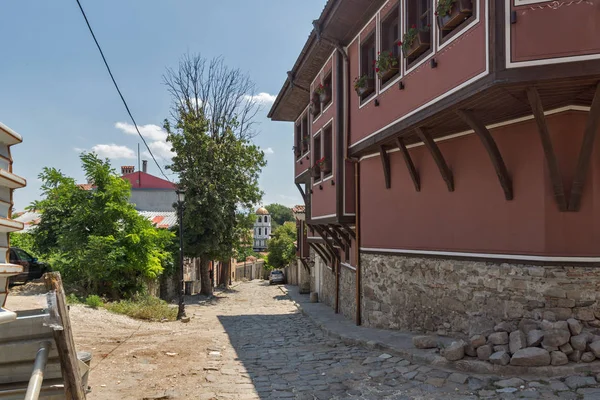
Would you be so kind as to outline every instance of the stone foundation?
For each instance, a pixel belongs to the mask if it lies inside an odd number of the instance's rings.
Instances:
[[[600,308],[596,300],[596,293],[600,287],[600,268],[565,266],[543,266],[383,255],[362,254],[362,321],[365,326],[466,337],[477,334],[491,334],[494,330],[494,326],[503,321],[519,321],[524,318],[539,320],[559,321],[574,317],[590,327],[600,327]]]
[[[328,305],[333,308],[335,307],[335,296],[336,290],[335,275],[333,271],[329,268],[323,264],[322,269],[322,290],[319,301]]]
[[[354,321],[356,317],[356,284],[355,282],[356,272],[346,267],[342,266],[340,268],[340,301],[339,312],[343,314],[347,318]]]

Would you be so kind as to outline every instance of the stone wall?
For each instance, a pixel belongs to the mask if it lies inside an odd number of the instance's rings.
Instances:
[[[596,300],[600,282],[600,268],[564,266],[542,266],[443,259],[366,254],[362,254],[362,319],[365,326],[412,331],[433,332],[460,336],[492,333],[495,325],[502,321],[518,321],[524,318],[554,320],[565,320],[573,316],[591,326],[600,326],[600,309]]]
[[[319,297],[319,301],[328,305],[335,308],[336,286],[335,279],[335,275],[333,271],[325,265],[323,263],[322,274],[322,292]]]
[[[347,319],[355,320],[356,316],[356,271],[350,269],[341,265],[340,274],[340,305],[339,310]]]

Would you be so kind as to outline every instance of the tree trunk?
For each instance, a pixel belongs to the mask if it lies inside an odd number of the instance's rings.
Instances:
[[[204,295],[209,296],[213,294],[213,289],[210,277],[209,264],[209,260],[202,258],[200,266],[201,274],[201,290],[200,294]]]
[[[222,265],[221,270],[221,277],[220,282],[221,280],[221,285],[224,289],[229,287],[230,264],[230,260],[226,261],[224,261],[220,264]]]

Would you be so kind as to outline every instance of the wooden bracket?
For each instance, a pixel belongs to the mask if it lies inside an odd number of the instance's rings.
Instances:
[[[504,192],[506,200],[513,200],[513,189],[512,182],[500,152],[491,134],[485,125],[475,117],[471,111],[467,110],[457,110],[456,112],[459,117],[463,119],[474,131],[481,141],[489,156],[495,170],[501,186]]]
[[[405,144],[402,138],[398,137],[396,140],[397,145],[402,155],[414,185],[416,191],[420,193],[420,178],[417,172],[411,157]]]
[[[299,259],[305,268],[306,270],[310,272],[310,268],[305,258],[301,257]]]
[[[328,227],[324,229],[331,237],[334,241],[341,249],[345,249],[345,242],[344,244],[340,238],[339,238],[334,230]]]
[[[313,248],[322,259],[327,263],[331,262],[330,261],[329,257],[326,254],[318,244],[314,243],[309,243],[309,246]]]
[[[552,183],[554,196],[560,211],[568,211],[567,202],[555,152],[554,152],[545,117],[542,102],[536,87],[531,87],[527,89],[527,95],[534,118],[537,124],[544,152]]]
[[[598,83],[587,119],[584,135],[572,186],[568,207],[569,211],[578,211],[580,207],[580,203],[588,169],[589,169],[594,142],[600,123],[600,83]]]
[[[390,172],[390,167],[389,156],[386,151],[384,147],[385,146],[380,146],[380,153],[381,159],[384,175],[386,189],[390,189],[391,185]]]
[[[324,243],[326,247],[329,251],[331,253],[332,257],[339,260],[340,258],[339,254],[338,253],[335,249],[333,245],[328,241],[328,237],[327,233],[324,229],[317,225],[313,225],[314,227],[324,240]]]
[[[346,232],[354,239],[356,239],[356,235],[355,231],[351,229],[348,225],[344,224],[341,225],[341,226],[345,232]]]
[[[306,205],[306,194],[300,185],[300,184],[297,183],[295,184],[299,191],[304,201],[305,205]]]
[[[350,247],[351,245],[351,240],[347,233],[344,232],[342,228],[338,227],[339,226],[332,225],[331,227],[342,239],[345,243],[347,247]]]
[[[417,134],[420,139],[424,144],[431,154],[448,188],[448,191],[453,192],[454,190],[454,186],[453,175],[436,143],[435,142],[424,128],[417,127],[415,130]]]

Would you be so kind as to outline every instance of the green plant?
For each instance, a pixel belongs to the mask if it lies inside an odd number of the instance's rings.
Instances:
[[[413,44],[419,33],[419,30],[416,25],[413,24],[407,31],[403,36],[402,41],[398,42],[398,46],[401,46],[404,56],[404,57],[408,57],[409,52]],[[420,31],[426,32],[430,31],[430,23]]]
[[[85,304],[90,307],[95,309],[103,306],[103,302],[101,298],[97,295],[89,295],[85,300]]]
[[[173,321],[176,319],[177,313],[177,307],[170,306],[167,302],[152,296],[140,296],[130,300],[124,300],[117,302],[108,303],[104,306],[111,312],[126,315],[133,318],[145,320],[158,321],[166,320]]]
[[[394,68],[398,67],[398,60],[391,51],[384,51],[383,53],[379,53],[376,61],[375,62],[375,71],[381,79],[387,72]]]
[[[450,14],[453,6],[456,1],[457,0],[438,0],[438,2],[435,13],[436,16],[444,17]]]
[[[321,83],[316,87],[315,92],[316,94],[320,95],[325,93],[328,86],[329,85],[325,85]]]
[[[66,300],[68,304],[81,304],[81,300],[73,293],[70,293],[67,297],[66,295]]]
[[[364,74],[364,75],[355,78],[354,81],[354,87],[355,91],[358,91],[359,89],[366,88],[367,86],[368,75]]]

